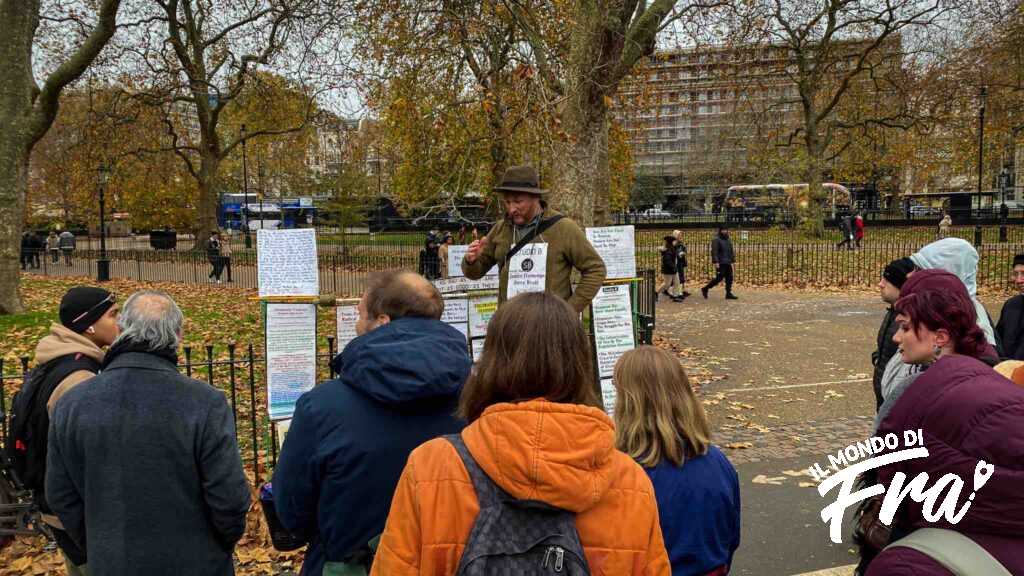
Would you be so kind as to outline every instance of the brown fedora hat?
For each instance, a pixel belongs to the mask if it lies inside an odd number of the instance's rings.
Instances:
[[[535,168],[527,165],[522,166],[513,166],[506,169],[499,186],[495,187],[495,190],[501,192],[516,192],[543,195],[548,191],[539,187],[539,177]]]

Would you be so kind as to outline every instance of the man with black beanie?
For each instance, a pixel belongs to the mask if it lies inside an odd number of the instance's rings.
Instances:
[[[878,332],[877,341],[877,349],[872,353],[873,375],[873,386],[876,399],[876,410],[882,405],[883,399],[881,391],[881,382],[886,366],[891,358],[898,350],[898,345],[894,342],[893,337],[898,327],[895,321],[896,315],[893,306],[899,297],[901,287],[916,268],[912,260],[905,257],[893,261],[884,267],[878,286],[882,300],[889,305]]]
[[[43,370],[45,375],[39,386],[40,396],[36,401],[41,409],[31,411],[30,419],[46,418],[46,425],[58,400],[74,387],[96,375],[104,359],[104,347],[110,346],[119,334],[117,323],[118,308],[114,294],[98,287],[78,286],[69,290],[62,298],[59,309],[59,322],[52,325],[49,333],[36,346],[34,371]],[[69,576],[85,574],[86,554],[64,531],[62,523],[51,511],[45,499],[43,480],[46,470],[34,471],[25,481],[27,486],[32,489],[41,508],[43,521],[49,525],[62,552]],[[46,441],[30,443],[26,450],[46,450]]]
[[[1012,278],[1015,286],[1020,293],[1012,297],[1005,302],[995,329],[996,335],[1001,344],[1003,359],[1024,360],[1024,254],[1018,254],[1013,258],[1012,271]]]

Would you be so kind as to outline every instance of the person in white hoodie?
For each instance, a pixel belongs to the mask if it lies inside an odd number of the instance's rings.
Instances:
[[[937,269],[949,272],[957,276],[965,286],[977,313],[977,323],[984,333],[987,340],[995,349],[997,342],[990,316],[977,297],[977,270],[979,255],[973,246],[965,240],[958,238],[945,238],[926,245],[910,257],[917,270]],[[922,366],[903,363],[901,353],[893,355],[886,366],[881,383],[881,390],[884,401],[876,418],[876,426],[888,411],[894,401],[923,370]]]

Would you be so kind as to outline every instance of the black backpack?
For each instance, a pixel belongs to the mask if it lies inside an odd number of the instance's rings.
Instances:
[[[466,447],[459,434],[444,436],[454,446],[467,469],[477,495],[480,511],[474,523],[455,576],[533,575],[554,574],[569,576],[589,576],[590,572],[576,526],[574,513],[554,507],[540,501],[515,499],[494,483],[479,466]]]
[[[41,498],[44,488],[49,420],[47,404],[56,387],[68,376],[77,371],[85,370],[94,373],[99,371],[100,365],[97,361],[81,353],[75,353],[58,357],[36,367],[26,374],[21,388],[15,395],[12,402],[5,454],[12,465],[17,477],[25,487],[35,492],[37,498]]]

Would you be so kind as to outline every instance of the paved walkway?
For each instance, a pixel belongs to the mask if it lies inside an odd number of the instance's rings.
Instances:
[[[874,412],[870,358],[885,307],[873,291],[815,291],[736,288],[740,301],[725,301],[721,287],[704,301],[697,286],[689,287],[693,295],[682,303],[664,302],[658,305],[656,340],[676,352],[694,384],[698,386],[714,428],[714,441],[725,451],[739,473],[743,511],[741,545],[734,560],[732,574],[756,576],[850,576],[858,559],[851,541],[850,513],[846,516],[842,544],[832,544],[819,512],[829,501],[819,495],[805,469],[850,444],[871,436]],[[1002,302],[984,301],[995,317]]]

